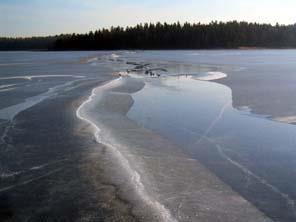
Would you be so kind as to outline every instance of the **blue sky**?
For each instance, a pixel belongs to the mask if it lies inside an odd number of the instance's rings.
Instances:
[[[0,0],[0,36],[35,36],[77,32],[82,33],[97,29],[102,27],[134,25],[138,23],[164,21],[169,23],[178,21],[183,22],[201,22],[206,23],[215,20],[221,21],[240,20],[253,22],[291,24],[296,22],[295,10],[296,8],[296,0],[148,0],[89,0]]]

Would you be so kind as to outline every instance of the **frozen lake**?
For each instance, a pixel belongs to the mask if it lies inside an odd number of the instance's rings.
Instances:
[[[22,120],[22,115],[28,115],[36,109],[51,101],[54,110],[55,99],[84,96],[84,100],[73,111],[77,119],[89,125],[97,143],[107,147],[101,155],[97,157],[97,163],[104,162],[102,166],[112,184],[119,188],[121,196],[131,204],[135,216],[147,221],[279,221],[288,222],[296,220],[296,178],[296,128],[293,124],[296,119],[296,103],[292,96],[296,94],[296,50],[213,50],[209,51],[131,51],[97,52],[0,52],[0,131],[1,135],[0,166],[0,194],[11,194],[15,188],[24,190],[27,184],[34,183],[35,173],[49,166],[42,152],[27,153],[26,149],[21,148],[21,156],[15,141],[23,140],[12,135],[17,132],[26,131],[17,127]],[[43,141],[39,141],[34,149],[41,149]],[[88,88],[88,94],[82,93],[81,87]],[[69,138],[76,138],[70,132]],[[52,161],[59,161],[54,155]],[[28,122],[36,120],[25,118]]]

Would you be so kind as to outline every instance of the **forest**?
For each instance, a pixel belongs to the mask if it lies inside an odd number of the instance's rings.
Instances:
[[[63,34],[58,36],[23,38],[0,38],[0,50],[104,50],[127,49],[219,49],[250,48],[296,48],[296,24],[290,25],[277,25],[242,22],[233,21],[231,22],[212,22],[208,24],[197,23],[193,24],[187,23],[182,24],[178,23],[169,24],[165,23],[150,23],[140,24],[133,27],[112,27],[109,29],[101,29],[84,34]]]
[[[57,39],[57,36],[50,36],[48,37],[41,37],[21,38],[8,38],[0,37],[0,50],[49,50],[54,48],[55,43]]]

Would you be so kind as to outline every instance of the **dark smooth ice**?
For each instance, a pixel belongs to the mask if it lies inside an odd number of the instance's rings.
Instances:
[[[115,70],[109,64],[110,53],[101,52],[54,53],[42,52],[10,52],[8,53],[0,53],[0,88],[9,90],[0,90],[0,142],[0,221],[113,221],[117,220],[126,221],[137,221],[131,212],[131,205],[119,197],[117,187],[110,183],[103,167],[105,147],[93,141],[93,137],[88,124],[78,119],[75,112],[79,106],[88,96],[93,88],[113,78],[112,74]],[[104,59],[100,66],[97,58]]]

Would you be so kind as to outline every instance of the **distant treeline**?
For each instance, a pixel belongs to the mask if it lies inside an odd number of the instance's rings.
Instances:
[[[37,49],[60,50],[100,50],[123,49],[208,49],[231,48],[247,47],[270,48],[296,48],[296,24],[292,25],[276,25],[240,22],[233,21],[225,23],[221,22],[212,22],[208,24],[196,23],[198,24],[191,24],[187,23],[183,24],[178,23],[170,24],[165,23],[149,24],[141,24],[134,27],[129,27],[125,28],[119,27],[113,27],[110,29],[103,29],[85,34],[71,34],[52,37],[17,39],[0,39],[0,49]]]
[[[47,50],[52,49],[55,47],[55,43],[58,37],[50,36],[48,37],[41,37],[21,38],[1,38],[0,36],[0,50]]]

